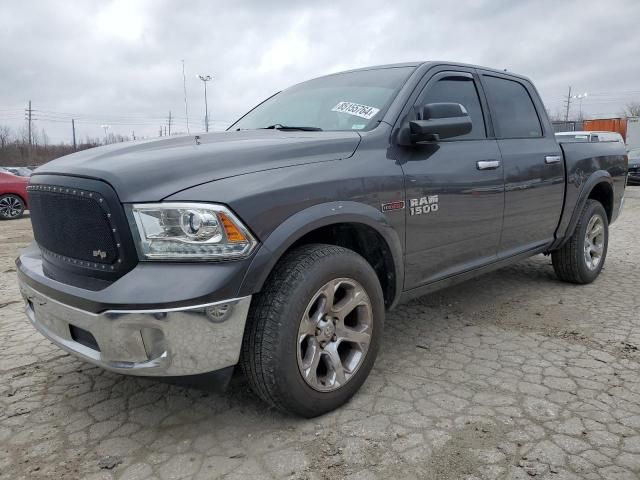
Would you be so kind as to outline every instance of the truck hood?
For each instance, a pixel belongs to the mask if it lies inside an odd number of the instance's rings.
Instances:
[[[122,202],[137,202],[158,201],[181,190],[220,179],[261,171],[297,165],[341,159],[352,156],[360,141],[360,135],[355,132],[287,132],[275,130],[245,130],[247,131],[221,132],[168,138],[116,144],[81,151],[52,161],[38,168],[33,175],[46,174],[79,176],[104,180],[116,190]]]

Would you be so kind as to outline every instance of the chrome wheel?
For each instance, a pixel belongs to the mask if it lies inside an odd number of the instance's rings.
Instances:
[[[598,215],[594,215],[590,219],[586,229],[584,244],[584,256],[587,268],[590,270],[594,270],[600,265],[604,250],[605,232],[603,219]]]
[[[306,383],[315,390],[326,392],[338,389],[350,380],[364,361],[370,344],[373,324],[371,302],[364,288],[355,280],[348,278],[339,278],[326,283],[313,297],[309,303],[301,320],[298,332],[297,359],[299,369]]]
[[[13,219],[19,217],[22,213],[24,209],[24,205],[22,201],[19,197],[12,195],[8,195],[0,198],[0,216],[6,219]]]

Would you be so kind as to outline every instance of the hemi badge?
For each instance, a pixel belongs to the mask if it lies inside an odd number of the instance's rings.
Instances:
[[[107,253],[101,250],[95,250],[91,253],[93,253],[93,257],[100,257],[101,259],[105,259],[107,255]]]
[[[400,210],[405,208],[405,202],[403,201],[392,201],[394,202],[382,203],[381,208],[382,212],[385,212],[395,210]]]

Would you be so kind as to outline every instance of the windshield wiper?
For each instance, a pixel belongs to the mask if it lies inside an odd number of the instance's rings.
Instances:
[[[306,126],[290,126],[279,124],[269,125],[271,126],[260,128],[262,129],[266,129],[283,130],[288,131],[288,130],[311,131],[322,131],[322,129],[318,127]]]

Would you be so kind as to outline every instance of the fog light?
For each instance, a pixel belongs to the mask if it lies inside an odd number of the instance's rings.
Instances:
[[[232,304],[217,304],[205,308],[205,313],[209,320],[215,323],[220,323],[225,321],[229,316],[233,308]]]

